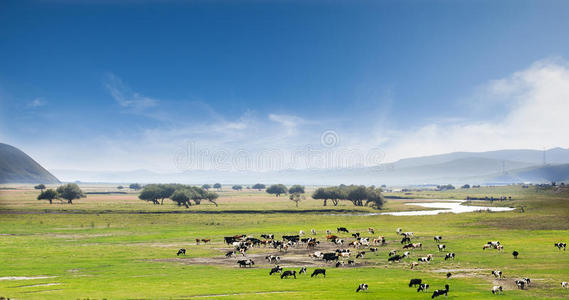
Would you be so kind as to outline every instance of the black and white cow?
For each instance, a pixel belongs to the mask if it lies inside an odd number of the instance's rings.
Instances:
[[[422,283],[422,279],[411,279],[409,285],[409,287],[412,287],[417,285],[421,285]]]
[[[435,290],[433,293],[431,298],[433,299],[439,296],[444,295],[445,295],[446,298],[447,294],[448,296],[449,286],[447,283],[444,290]]]
[[[307,268],[305,267],[301,267],[301,269],[299,271],[299,275],[304,274],[308,273],[307,272]]]
[[[182,248],[178,250],[177,255],[177,256],[182,255],[186,255],[186,249],[184,248]]]
[[[325,278],[326,276],[326,270],[324,269],[315,269],[311,275],[311,277],[318,276],[316,275],[322,274]]]
[[[408,243],[412,242],[411,241],[410,237],[404,236],[406,237],[403,237],[400,243],[403,244]]]
[[[327,262],[336,260],[337,261],[339,257],[337,257],[339,256],[335,254],[337,253],[324,253],[323,255],[323,259]]]
[[[429,288],[429,284],[420,284],[417,290],[417,292],[423,291],[421,292],[427,292]]]
[[[441,236],[434,236],[434,240],[435,242],[439,242],[444,238]]]
[[[563,242],[558,242],[554,244],[558,249],[559,250],[563,249],[565,252],[567,244]]]
[[[254,266],[254,261],[250,259],[246,259],[248,260],[238,260],[237,262],[240,268],[243,267],[252,267],[253,264]]]
[[[274,239],[274,234],[261,234],[261,237],[267,239],[272,239],[270,240]]]
[[[522,280],[515,280],[515,284],[516,284],[518,288],[523,290],[526,284],[526,282]]]
[[[442,251],[446,249],[446,245],[444,244],[439,244],[438,247],[439,252]]]
[[[226,258],[233,257],[237,255],[236,251],[228,251],[225,255]]]
[[[447,253],[445,256],[445,260],[452,259],[454,260],[455,256],[455,253]]]
[[[342,227],[338,227],[337,230],[338,233],[341,232],[349,233],[350,232],[346,229],[348,228]]]
[[[366,252],[364,251],[360,252],[356,255],[356,258],[364,258]]]
[[[376,247],[371,247],[369,248],[370,252],[375,253],[376,253],[377,256],[378,248]]]
[[[492,291],[491,289],[492,294],[496,294],[501,293],[503,294],[503,290],[502,286],[493,286]]]
[[[268,256],[266,256],[265,259],[270,263],[275,263],[275,264],[280,262],[280,256],[270,255]]]
[[[270,270],[269,276],[270,275],[271,275],[275,273],[281,273],[283,269],[281,268],[283,267],[281,267],[277,265],[278,266],[276,266]]]
[[[400,255],[396,254],[388,258],[388,262],[398,262],[402,260],[405,257]]]
[[[288,279],[289,276],[293,276],[295,280],[296,278],[296,271],[292,270],[286,270],[288,271],[284,271],[281,275],[281,279],[286,278]]]
[[[502,271],[498,270],[495,270],[490,273],[493,275],[497,278],[502,278]]]
[[[561,282],[562,289],[563,288],[567,288],[565,289],[569,288],[569,282]]]
[[[360,284],[356,290],[356,292],[363,291],[367,291],[368,289],[368,284],[364,283],[363,283],[361,284]]]

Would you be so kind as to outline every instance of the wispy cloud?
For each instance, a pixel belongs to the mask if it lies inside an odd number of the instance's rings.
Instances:
[[[279,124],[285,128],[288,135],[292,135],[296,133],[297,131],[297,127],[305,123],[305,120],[297,116],[292,115],[280,114],[269,114],[268,119]]]
[[[41,107],[46,105],[47,103],[48,102],[44,99],[40,97],[34,99],[25,106],[28,108],[32,108],[32,109]]]
[[[158,100],[148,97],[142,95],[136,92],[134,92],[125,84],[121,78],[112,73],[108,73],[105,77],[104,84],[105,87],[110,94],[120,106],[137,111],[143,110],[143,109],[155,106],[158,104]]]

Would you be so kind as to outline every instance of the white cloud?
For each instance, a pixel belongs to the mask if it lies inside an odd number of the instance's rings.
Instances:
[[[507,78],[491,81],[477,97],[483,97],[479,104],[488,105],[490,109],[500,101],[507,106],[506,112],[501,116],[485,120],[462,120],[458,122],[441,124],[434,122],[412,130],[401,131],[395,136],[391,138],[392,143],[387,146],[388,160],[394,160],[406,157],[445,153],[456,151],[485,151],[503,149],[540,149],[544,147],[569,147],[569,116],[569,65],[566,61],[556,60],[543,60],[535,63],[527,69],[513,74]]]
[[[301,118],[293,115],[277,114],[269,114],[269,120],[270,120],[277,123],[286,128],[286,131],[288,135],[292,135],[296,134],[297,130],[297,127],[305,123],[305,121]]]
[[[47,103],[43,98],[39,97],[37,98],[36,98],[27,104],[27,107],[30,108],[36,108],[41,107],[46,105]]]
[[[104,85],[107,90],[119,105],[125,108],[128,108],[136,110],[141,110],[145,108],[156,106],[158,102],[157,100],[138,94],[140,93],[132,92],[126,84],[124,84],[121,78],[111,73],[108,73],[104,81]]]

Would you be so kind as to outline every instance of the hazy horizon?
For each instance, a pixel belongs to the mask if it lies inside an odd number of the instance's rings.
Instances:
[[[251,172],[269,169],[335,168],[372,166],[405,158],[462,151],[475,152],[509,149],[569,148],[569,137],[562,132],[569,127],[569,41],[564,37],[569,21],[565,16],[569,3],[558,1],[502,1],[408,3],[384,1],[339,1],[335,3],[292,1],[286,3],[250,2],[178,2],[165,4],[159,1],[127,2],[7,1],[0,5],[0,33],[3,37],[0,76],[0,141],[22,149],[49,170],[128,171],[142,169],[163,173],[202,169],[218,169],[217,165],[229,162]],[[275,156],[280,166],[273,166]]]

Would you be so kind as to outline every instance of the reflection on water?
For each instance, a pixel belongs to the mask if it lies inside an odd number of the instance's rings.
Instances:
[[[419,206],[430,208],[440,208],[435,210],[415,211],[392,212],[382,213],[380,214],[399,216],[405,216],[428,215],[435,215],[441,213],[461,213],[472,212],[481,210],[486,211],[492,211],[496,212],[505,211],[509,211],[514,210],[514,208],[508,207],[496,207],[474,206],[462,205],[461,203],[466,201],[464,200],[450,200],[443,202],[435,202],[413,203],[406,203],[406,205],[410,205]]]

